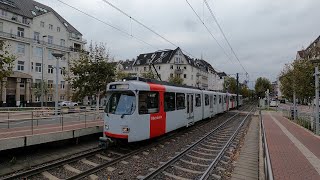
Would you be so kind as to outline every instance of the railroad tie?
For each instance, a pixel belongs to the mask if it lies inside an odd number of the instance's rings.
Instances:
[[[82,162],[85,164],[96,167],[96,166],[100,165],[98,164],[93,162],[86,159],[81,159],[81,163]]]
[[[208,165],[197,163],[196,163],[182,159],[179,160],[183,162],[184,162],[184,163],[196,166],[204,167],[208,167]]]
[[[189,169],[188,168],[184,168],[176,165],[172,166],[175,167],[177,169],[181,170],[185,172],[196,174],[203,174],[203,172]]]
[[[194,159],[208,161],[212,161],[212,159],[202,158],[194,156],[187,154],[185,155]]]
[[[95,156],[102,159],[109,161],[114,160],[111,158],[107,157],[100,154],[96,154]]]
[[[41,173],[43,176],[50,180],[61,180],[47,171],[45,171]]]
[[[80,174],[81,172],[81,171],[67,164],[63,165],[64,168],[69,171],[73,172],[77,174]],[[97,176],[93,174],[92,174],[88,177],[91,177],[89,178],[93,180],[98,179],[98,176]]]
[[[163,172],[163,174],[171,178],[173,178],[179,180],[192,180],[190,179],[179,176],[177,176],[173,174],[167,172]]]

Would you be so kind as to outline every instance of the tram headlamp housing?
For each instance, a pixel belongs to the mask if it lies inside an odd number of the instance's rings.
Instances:
[[[109,129],[109,125],[107,124],[105,124],[105,130],[108,130]]]
[[[123,127],[122,130],[123,133],[129,133],[130,132],[130,128],[126,127]]]

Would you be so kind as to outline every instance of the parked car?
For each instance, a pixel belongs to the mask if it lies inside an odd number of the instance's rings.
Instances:
[[[275,100],[271,100],[270,103],[270,107],[278,107],[278,102]]]
[[[63,102],[59,102],[58,105],[61,106],[68,106],[66,107],[78,106],[78,103],[69,101],[61,101]]]

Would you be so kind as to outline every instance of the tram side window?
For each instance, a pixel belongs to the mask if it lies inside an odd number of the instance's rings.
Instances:
[[[205,94],[205,106],[208,106],[209,104],[209,95],[207,94]]]
[[[157,92],[144,91],[140,91],[139,94],[139,114],[150,114],[159,112],[159,93]]]
[[[181,109],[185,109],[185,94],[183,93],[177,93],[176,96],[176,102],[177,110]]]
[[[167,92],[165,93],[164,94],[164,109],[166,112],[169,111],[174,111],[175,109],[175,93],[171,92]]]
[[[196,103],[196,107],[200,107],[201,105],[201,95],[200,94],[196,94],[195,99]]]
[[[214,96],[214,104],[216,104],[217,100],[217,96],[215,94]]]
[[[222,100],[221,95],[219,95],[219,104],[221,104]]]

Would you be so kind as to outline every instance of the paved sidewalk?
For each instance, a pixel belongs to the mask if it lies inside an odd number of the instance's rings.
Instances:
[[[308,179],[316,180],[320,179],[320,138],[314,135],[307,130],[291,122],[287,118],[282,117],[281,113],[275,112],[263,112],[263,120],[265,125],[267,142],[268,144],[274,178],[276,179],[287,180],[285,179],[292,180],[299,179],[303,180]]]

